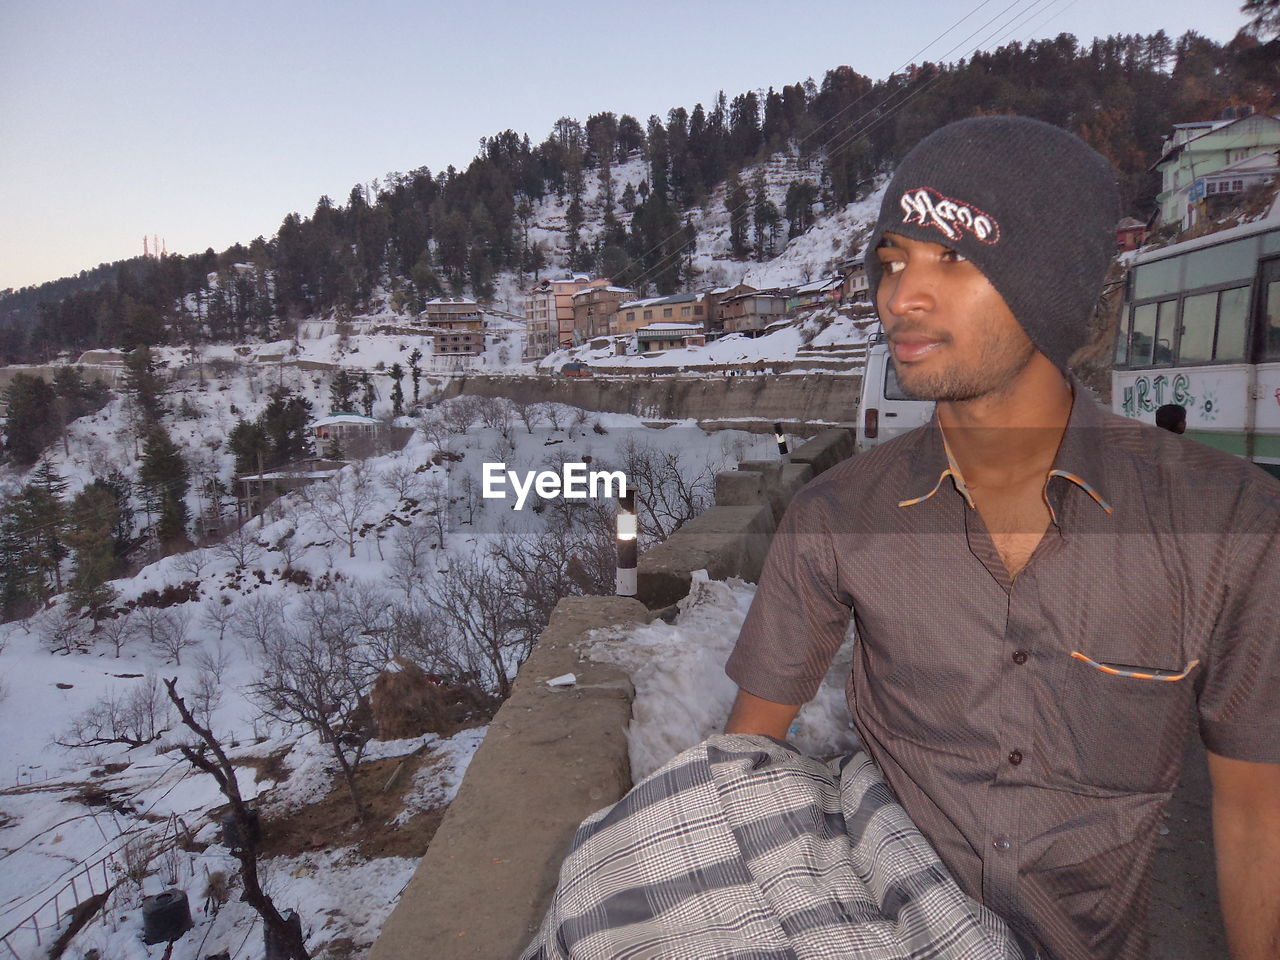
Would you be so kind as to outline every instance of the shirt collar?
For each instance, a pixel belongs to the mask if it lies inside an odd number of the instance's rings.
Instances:
[[[1073,403],[1066,430],[1044,485],[1043,495],[1053,522],[1058,523],[1056,511],[1049,495],[1049,484],[1055,477],[1066,480],[1081,490],[1108,515],[1114,511],[1104,492],[1106,485],[1105,466],[1103,456],[1103,411],[1075,377],[1070,375],[1069,379],[1073,392]],[[912,458],[910,474],[912,484],[932,484],[928,490],[899,501],[898,507],[908,507],[930,499],[949,477],[970,508],[976,506],[951,452],[936,412],[925,429]]]

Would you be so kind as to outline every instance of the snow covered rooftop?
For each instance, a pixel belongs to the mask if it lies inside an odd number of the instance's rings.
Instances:
[[[379,421],[373,418],[351,413],[340,413],[314,421],[311,425],[313,428],[338,424],[361,425],[378,425]]]
[[[637,333],[653,332],[678,333],[702,333],[704,328],[700,325],[667,321],[665,322],[654,322],[638,328]]]
[[[600,287],[591,287],[576,292],[572,295],[575,299],[582,296],[595,293],[606,292],[633,295],[637,292],[633,289],[614,286],[604,286]]]

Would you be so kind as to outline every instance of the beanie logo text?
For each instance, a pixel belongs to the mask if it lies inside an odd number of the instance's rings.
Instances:
[[[966,231],[983,243],[994,244],[999,241],[1000,233],[999,223],[987,214],[970,205],[947,197],[930,187],[923,187],[904,192],[900,201],[905,223],[915,223],[936,228],[948,239],[953,241],[960,240]]]

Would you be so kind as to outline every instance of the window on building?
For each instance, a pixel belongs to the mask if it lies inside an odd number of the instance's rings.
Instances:
[[[627,321],[635,321],[635,311],[629,311],[626,316]]]
[[[1243,190],[1244,185],[1242,180],[1232,180],[1232,192],[1239,192]]]
[[[682,306],[681,309],[681,317],[687,317],[691,315],[691,308],[688,306]]]
[[[673,316],[673,308],[668,307],[663,309],[663,318],[669,318]]]
[[[642,319],[647,320],[651,320],[653,315],[652,310],[644,310]]]
[[[704,314],[704,306],[699,304],[694,306],[694,315],[700,316]]]

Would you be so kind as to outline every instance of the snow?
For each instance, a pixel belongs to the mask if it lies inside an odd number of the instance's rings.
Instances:
[[[591,632],[585,650],[593,660],[615,663],[627,670],[636,691],[627,735],[633,780],[639,781],[680,752],[723,729],[738,688],[723,671],[755,592],[755,586],[737,579],[710,581],[704,571],[695,571],[691,591],[678,605],[679,613],[673,625],[659,620],[634,628],[607,628]],[[846,642],[814,699],[800,709],[789,739],[802,751],[813,756],[832,755],[855,744],[844,695],[844,678],[851,668],[850,645]]]

